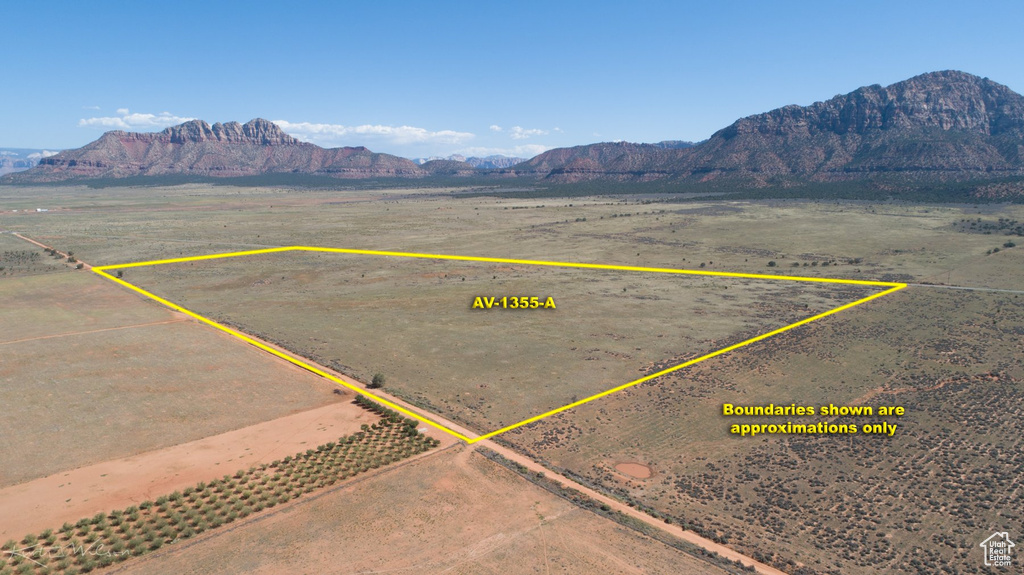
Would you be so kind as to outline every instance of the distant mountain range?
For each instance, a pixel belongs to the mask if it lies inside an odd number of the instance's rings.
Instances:
[[[11,173],[27,170],[37,165],[42,158],[48,157],[57,154],[57,151],[34,149],[12,148],[0,148],[0,176]]]
[[[1024,97],[996,82],[958,71],[928,73],[885,87],[874,85],[804,107],[792,105],[738,120],[701,143],[666,141],[655,144],[601,143],[551,150],[525,161],[505,157],[469,158],[458,156],[410,160],[357,147],[326,149],[294,139],[266,120],[210,125],[198,119],[157,133],[109,132],[84,147],[44,158],[32,169],[2,177],[4,182],[35,182],[177,174],[218,177],[297,173],[346,178],[465,176],[519,177],[555,183],[602,180],[626,182],[673,181],[696,183],[718,181],[756,187],[785,182],[834,182],[860,180],[887,173],[909,181],[983,179],[1024,175]]]
[[[107,132],[95,141],[81,148],[66,151],[41,160],[38,166],[28,171],[6,176],[7,180],[15,182],[48,182],[77,179],[116,178],[178,174],[194,176],[229,177],[281,173],[300,173],[326,175],[343,178],[363,178],[425,176],[425,172],[408,159],[372,152],[363,147],[350,147],[327,149],[297,140],[269,121],[255,119],[243,125],[236,122],[210,125],[200,120],[193,120],[157,133]]]
[[[957,178],[1024,174],[1024,98],[1001,84],[962,72],[946,71],[921,75],[886,87],[870,86],[805,107],[793,105],[740,119],[693,147],[667,148],[649,144],[605,143],[548,151],[512,169],[518,174],[565,182],[599,179],[642,181],[667,178],[700,181],[727,178],[757,185],[779,177],[796,177],[813,181],[843,181],[880,173],[897,173],[911,177]]]
[[[526,161],[526,158],[512,157],[500,155],[491,155],[484,157],[467,157],[459,154],[455,154],[445,157],[417,158],[412,161],[418,165],[422,165],[428,162],[441,160],[459,162],[465,163],[476,169],[499,169],[508,168],[512,166]]]

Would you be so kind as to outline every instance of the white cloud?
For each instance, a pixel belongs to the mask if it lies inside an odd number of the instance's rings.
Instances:
[[[525,129],[519,126],[514,126],[510,131],[511,138],[516,140],[527,139],[533,136],[546,135],[550,132],[539,129]]]
[[[428,143],[433,144],[461,144],[473,139],[475,134],[450,130],[430,131],[423,128],[408,126],[365,125],[355,126],[302,122],[291,122],[283,120],[275,120],[274,123],[291,135],[302,140],[318,143],[338,143],[342,140],[377,140],[399,145]]]
[[[79,127],[89,127],[112,128],[126,130],[163,128],[192,120],[194,118],[180,117],[166,112],[162,112],[158,114],[132,113],[126,108],[117,109],[118,116],[110,117],[96,117],[79,120]]]
[[[524,144],[522,145],[517,145],[511,148],[483,147],[470,147],[459,149],[457,153],[467,156],[485,157],[491,155],[498,155],[514,157],[531,158],[537,155],[553,148],[554,147],[541,144]]]
[[[33,153],[27,156],[28,159],[34,159],[38,160],[38,159],[50,157],[59,153],[55,151],[43,150],[41,152]]]
[[[88,110],[92,110],[97,111],[101,109],[99,106],[82,106],[82,109]]]
[[[496,125],[492,125],[488,127],[491,131],[498,132],[502,132],[503,128],[500,126]]]

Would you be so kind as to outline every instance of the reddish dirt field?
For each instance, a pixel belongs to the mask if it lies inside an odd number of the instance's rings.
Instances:
[[[652,475],[652,470],[648,467],[642,464],[625,462],[615,465],[615,469],[625,474],[635,478],[644,479],[650,478]]]
[[[435,449],[409,463],[389,466],[377,473],[254,518],[185,542],[172,544],[159,551],[115,568],[115,572],[144,574],[227,573],[277,574],[282,573],[445,573],[460,574],[497,573],[517,575],[561,573],[654,574],[693,574],[724,575],[725,571],[664,544],[587,512],[533,485],[462,445],[447,449]]]
[[[377,416],[349,402],[341,402],[184,444],[75,469],[0,490],[0,539],[18,538],[28,533],[58,527],[67,521],[73,522],[101,511],[120,509],[151,499],[261,463],[268,463],[359,431],[361,424],[371,424],[378,420]],[[447,434],[427,433],[443,441],[442,446],[454,442]]]

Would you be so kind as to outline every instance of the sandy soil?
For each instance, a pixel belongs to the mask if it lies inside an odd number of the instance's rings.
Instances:
[[[66,521],[72,522],[99,512],[123,508],[150,499],[260,463],[267,463],[358,431],[361,425],[376,422],[377,416],[349,402],[345,401],[180,445],[75,469],[0,490],[0,539],[16,538],[26,534],[60,526]],[[449,445],[454,441],[447,434],[429,433]]]
[[[637,463],[626,462],[615,465],[615,469],[625,474],[635,478],[644,479],[649,479],[652,475],[652,470],[647,466]]]
[[[285,449],[276,455],[273,447],[261,454],[250,447],[267,441],[268,435],[229,436],[266,425],[273,425],[288,417],[214,437],[207,440],[222,439],[223,443],[214,442],[209,454],[195,447],[207,439],[134,457],[108,462],[23,484],[0,491],[0,507],[11,510],[15,501],[21,506],[16,513],[4,514],[10,517],[32,517],[32,523],[9,526],[0,523],[0,537],[16,537],[31,531],[37,531],[101,511],[123,507],[250,465],[299,451],[308,443],[314,445],[335,439],[346,432],[331,433],[323,438]],[[605,498],[562,477],[558,477],[564,483],[641,520],[700,546],[716,551],[727,558],[755,565],[762,573],[781,573],[724,547],[677,528],[667,526],[618,502]],[[488,442],[484,443],[516,461],[529,461],[528,468],[551,473],[537,464]],[[292,429],[294,422],[269,433],[269,437],[276,437]],[[52,501],[65,499],[65,506],[54,506]],[[140,462],[134,460],[154,456],[152,461]],[[611,569],[616,572],[639,572],[634,570]],[[320,429],[313,420],[305,425]],[[192,462],[185,468],[180,467],[191,458]],[[235,461],[235,466],[217,467]],[[433,417],[437,422],[448,423],[444,419]],[[191,447],[192,451],[173,452]],[[550,570],[550,565],[545,562],[545,570]],[[450,437],[443,437],[450,446]]]
[[[566,486],[577,490],[602,503],[688,542],[708,550],[713,551],[732,561],[740,561],[745,565],[753,565],[758,573],[769,575],[786,575],[782,571],[757,561],[732,549],[674,525],[668,525],[617,500],[609,498],[548,469],[529,458],[497,444],[487,439],[478,444],[496,451],[511,460],[521,464],[533,471],[545,473],[549,478],[556,479]],[[442,448],[453,444],[456,440],[450,435],[426,424],[422,424],[419,430],[442,441]],[[472,437],[476,435],[460,425],[436,414],[427,412],[429,419],[460,433]],[[373,392],[383,398],[416,413],[424,413],[424,410],[378,389]],[[334,371],[307,358],[301,359],[308,364],[331,374],[359,387],[365,387],[362,383]],[[253,339],[280,351],[286,351],[251,334],[245,334]]]
[[[407,465],[391,466],[379,474],[288,507],[192,541],[172,545],[136,561],[129,561],[113,572],[157,574],[210,573],[411,573],[498,573],[515,575],[540,573],[681,574],[723,574],[721,569],[583,510],[531,484],[462,445],[443,451],[435,451]]]

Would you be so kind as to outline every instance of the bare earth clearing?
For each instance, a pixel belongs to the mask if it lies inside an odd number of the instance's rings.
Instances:
[[[0,518],[0,539],[16,538],[30,532],[38,532],[102,512],[129,507],[251,466],[274,461],[356,432],[362,424],[371,424],[378,420],[377,416],[349,402],[333,404],[202,439],[116,460],[106,461],[0,489],[0,507],[6,511]],[[451,442],[447,434],[431,434],[444,441]]]
[[[156,574],[167,573],[377,573],[617,573],[713,574],[725,572],[665,545],[588,513],[530,484],[463,446],[442,452],[297,505],[268,517],[129,564],[120,572]]]

